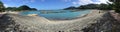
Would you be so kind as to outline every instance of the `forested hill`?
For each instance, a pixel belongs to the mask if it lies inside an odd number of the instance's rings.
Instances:
[[[112,10],[113,9],[112,6],[114,5],[110,4],[89,4],[85,5],[82,5],[78,7],[76,7],[72,6],[64,9],[64,10],[68,10],[81,9],[94,9],[107,10]]]

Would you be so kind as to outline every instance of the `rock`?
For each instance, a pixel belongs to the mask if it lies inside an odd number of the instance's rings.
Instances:
[[[70,20],[60,21],[56,22],[58,21],[51,21],[43,17],[41,17],[33,16],[35,17],[31,16],[24,16],[13,14],[9,14],[4,16],[3,19],[0,20],[0,32],[2,31],[3,32],[7,32],[5,31],[10,32],[10,31],[17,32],[82,32],[81,29],[89,23],[93,22],[99,18],[100,17],[102,17],[98,15],[102,15],[104,14],[99,14],[93,13],[93,16],[92,14],[88,16],[90,17],[85,17],[83,18]],[[85,29],[82,30],[91,31],[94,32],[91,30],[95,30],[93,29],[92,28],[98,29],[98,27],[95,27],[97,23],[93,24],[91,24],[93,25],[89,27],[93,27],[88,29],[87,28]],[[102,24],[98,24],[101,25],[105,26],[107,25],[102,25],[105,23],[100,23]],[[105,21],[105,19],[102,20],[98,22],[98,23],[102,21]],[[108,21],[107,23],[109,23]],[[110,28],[109,26],[108,28]]]
[[[93,23],[87,27],[82,30],[85,32],[118,32],[120,29],[120,28],[117,27],[120,27],[120,25],[119,21],[115,21],[117,20],[113,18],[115,17],[111,16],[110,12],[107,13],[102,16],[103,17],[98,20],[97,21],[97,22],[93,24]]]

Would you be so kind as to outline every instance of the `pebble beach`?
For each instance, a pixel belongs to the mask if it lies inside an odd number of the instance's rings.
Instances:
[[[96,19],[98,19],[101,18],[101,17],[104,13],[99,13],[99,11],[98,10],[92,10],[93,11],[85,16],[85,17],[82,17],[82,18],[72,19],[72,20],[59,20],[57,21],[57,20],[49,20],[43,17],[38,17],[38,16],[21,16],[21,15],[17,15],[17,14],[8,14],[3,17],[3,18],[5,18],[5,17],[10,17],[11,18],[11,20],[14,20],[9,22],[14,22],[14,24],[10,24],[10,25],[13,25],[13,28],[6,27],[6,28],[9,28],[8,30],[5,29],[1,31],[13,31],[16,32],[16,31],[31,31],[31,32],[83,32],[81,31],[83,28],[90,24],[90,23],[95,23],[96,22]],[[0,21],[1,22],[7,20],[7,19],[3,19],[3,20],[1,19],[2,21]],[[17,29],[16,26],[18,26]],[[10,26],[10,27],[12,27],[12,26]],[[14,30],[16,28],[16,30]],[[12,29],[14,29],[12,30]],[[8,25],[9,26],[9,25]]]

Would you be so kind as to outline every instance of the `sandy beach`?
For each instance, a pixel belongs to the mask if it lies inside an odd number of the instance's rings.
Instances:
[[[49,20],[43,17],[33,16],[23,16],[14,14],[10,14],[6,15],[9,16],[13,19],[11,20],[14,20],[15,23],[20,25],[19,29],[20,28],[23,28],[20,30],[30,31],[28,30],[32,31],[43,32],[57,32],[61,31],[68,32],[82,32],[81,29],[82,29],[91,23],[95,23],[96,19],[98,19],[105,13],[99,13],[99,11],[97,10],[92,10],[92,12],[88,14],[84,17],[76,19],[70,20],[57,20],[59,21],[53,20]]]

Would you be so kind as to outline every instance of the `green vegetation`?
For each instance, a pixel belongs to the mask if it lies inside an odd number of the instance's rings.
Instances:
[[[73,6],[70,7],[63,9],[65,10],[69,10],[67,9],[73,10],[77,8]]]
[[[2,2],[0,0],[0,12],[4,12],[5,10],[5,8]]]
[[[113,3],[103,4],[104,3],[100,4],[94,4],[82,5],[78,7],[72,7],[74,6],[66,8],[63,10],[69,10],[73,9],[71,10],[76,9],[94,9],[107,10],[115,10],[115,12],[120,13],[120,0],[108,0]]]
[[[0,12],[9,11],[24,11],[31,10],[35,10],[36,11],[38,9],[34,8],[30,8],[29,6],[25,5],[23,5],[19,7],[9,7],[5,8],[4,3],[3,4],[0,0]]]
[[[118,13],[120,13],[120,0],[110,0],[108,1],[113,2],[113,4],[112,2],[114,10]]]
[[[73,9],[71,10],[78,9],[94,9],[107,10],[112,10],[113,9],[111,4],[107,3],[109,4],[105,4],[101,3],[103,4],[94,4],[82,5],[78,7],[74,7],[74,6],[63,9],[66,10],[70,10]]]
[[[82,5],[76,8],[79,9],[94,9],[98,8],[98,4],[90,4],[86,5]]]
[[[18,7],[18,10],[30,10],[31,8],[25,5]]]
[[[26,5],[23,5],[19,7],[7,7],[6,10],[16,11],[20,11],[31,10],[38,10],[35,8],[31,8]]]

